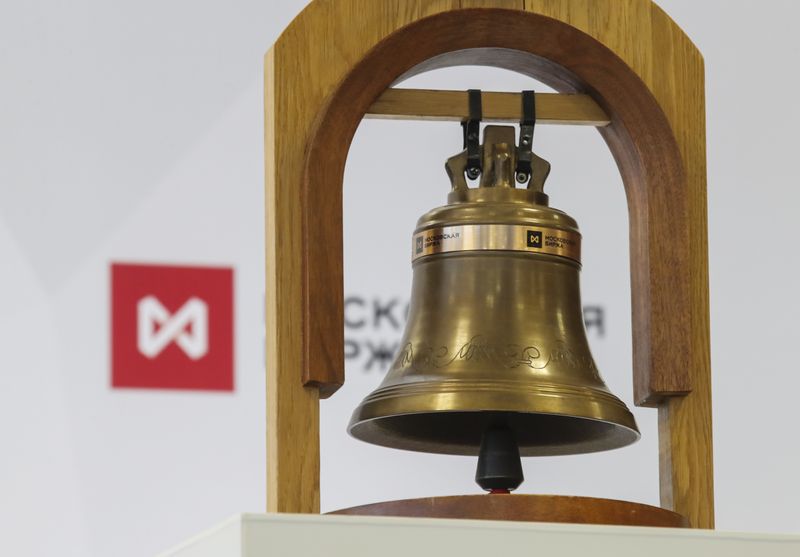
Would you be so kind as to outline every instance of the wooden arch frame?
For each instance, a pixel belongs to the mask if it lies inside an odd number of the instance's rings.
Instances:
[[[701,55],[681,31],[651,0],[524,0],[334,0],[316,0],[296,18],[266,56],[268,447],[268,510],[282,512],[319,512],[319,398],[329,396],[344,380],[342,261],[342,178],[350,141],[361,119],[378,96],[393,83],[421,70],[463,64],[493,65],[531,75],[563,92],[582,92],[591,95],[612,121],[601,131],[619,167],[627,193],[630,223],[635,403],[659,407],[661,505],[687,516],[695,527],[713,527],[713,486],[707,264],[703,67]]]

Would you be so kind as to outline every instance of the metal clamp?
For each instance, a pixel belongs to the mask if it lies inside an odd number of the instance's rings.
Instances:
[[[517,156],[517,167],[515,171],[516,181],[521,184],[525,183],[531,178],[532,172],[532,161],[533,157],[532,148],[532,143],[536,118],[535,92],[532,90],[526,90],[521,93],[522,105],[522,117],[520,121],[520,129],[519,144]]]
[[[469,119],[462,121],[464,149],[467,151],[467,158],[466,173],[469,178],[474,180],[480,176],[481,172],[480,135],[480,124],[482,117],[482,110],[481,91],[476,89],[468,89],[469,113]]]
[[[536,116],[535,92],[531,90],[526,90],[521,93],[522,105],[522,117],[520,123],[520,136],[517,154],[517,163],[515,173],[516,181],[521,184],[528,182],[527,189],[543,192],[544,184],[550,172],[551,166],[549,162],[532,152],[532,145]]]

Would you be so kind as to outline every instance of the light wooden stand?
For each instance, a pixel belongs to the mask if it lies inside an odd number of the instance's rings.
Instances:
[[[467,115],[466,94],[457,92],[399,91],[388,87],[421,71],[462,64],[497,66],[532,76],[565,94],[539,96],[539,122],[597,125],[620,169],[627,195],[630,226],[634,391],[636,404],[659,408],[661,506],[687,516],[694,527],[713,528],[713,486],[706,213],[706,192],[703,61],[699,52],[675,23],[650,0],[315,0],[290,25],[266,55],[265,77],[266,141],[268,429],[268,510],[274,512],[319,513],[319,399],[329,396],[344,382],[342,223],[342,177],[350,142],[363,116],[459,119]],[[518,121],[520,101],[515,95],[498,93],[484,97],[485,119]]]

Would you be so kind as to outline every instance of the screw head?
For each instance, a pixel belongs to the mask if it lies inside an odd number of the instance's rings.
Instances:
[[[481,172],[479,168],[473,168],[467,168],[466,173],[468,178],[473,180],[478,178],[479,177]]]
[[[528,180],[529,176],[526,173],[520,172],[516,174],[516,181],[519,183],[524,183]]]

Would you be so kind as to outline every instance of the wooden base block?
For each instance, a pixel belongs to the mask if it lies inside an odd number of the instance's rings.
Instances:
[[[532,522],[550,522],[686,528],[690,524],[685,517],[663,508],[637,503],[617,500],[583,497],[550,495],[489,494],[436,497],[390,501],[342,509],[327,514],[433,518],[498,520]]]

